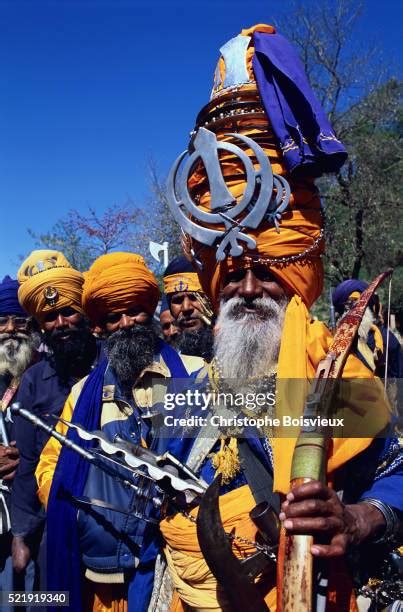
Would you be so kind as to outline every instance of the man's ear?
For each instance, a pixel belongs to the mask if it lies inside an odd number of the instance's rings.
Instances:
[[[90,326],[90,330],[92,334],[98,337],[102,337],[106,332],[106,331],[105,327],[97,324],[91,324]]]
[[[29,317],[27,325],[27,332],[30,333],[36,332],[39,333],[43,333],[44,331],[41,327],[39,323],[35,318],[31,317]]]

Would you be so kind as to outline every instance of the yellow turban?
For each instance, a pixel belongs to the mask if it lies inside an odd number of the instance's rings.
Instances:
[[[167,294],[181,292],[185,291],[194,292],[200,292],[202,288],[201,287],[200,282],[198,276],[196,272],[180,272],[166,276],[163,280],[164,288],[164,292]]]
[[[22,264],[18,272],[17,277],[20,284],[18,296],[21,305],[29,314],[42,322],[47,313],[67,307],[72,307],[79,312],[83,313],[81,305],[82,288],[84,280],[83,275],[73,268],[61,252],[53,250],[34,250]]]
[[[140,306],[152,316],[159,300],[159,290],[155,276],[147,267],[143,258],[137,254],[121,252],[116,252],[100,256],[85,274],[85,279],[83,291],[83,308],[92,322],[99,324],[108,313],[122,313],[135,306]]]

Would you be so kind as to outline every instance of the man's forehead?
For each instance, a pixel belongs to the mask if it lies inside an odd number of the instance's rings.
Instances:
[[[195,292],[193,291],[189,291],[185,290],[187,291],[178,291],[171,294],[171,299],[174,298],[179,298],[183,297],[183,298],[187,296],[191,296],[195,295]]]

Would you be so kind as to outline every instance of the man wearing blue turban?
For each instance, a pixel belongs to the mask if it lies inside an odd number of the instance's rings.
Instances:
[[[358,332],[358,357],[378,375],[383,378],[385,374],[386,349],[388,345],[388,365],[387,378],[396,379],[403,377],[401,348],[399,342],[392,332],[388,330],[381,316],[381,308],[378,296],[375,294],[371,299]],[[369,283],[356,279],[349,279],[340,283],[333,292],[332,299],[336,312],[340,317],[349,310],[367,287]]]
[[[20,305],[18,299],[18,282],[7,276],[0,282],[0,408],[3,427],[0,431],[0,480],[2,484],[0,491],[0,590],[10,591],[15,590],[14,576],[12,567],[11,546],[12,538],[10,520],[10,489],[19,460],[19,452],[15,445],[12,424],[8,410],[18,389],[21,376],[28,366],[35,361],[40,341],[40,336],[34,323]]]

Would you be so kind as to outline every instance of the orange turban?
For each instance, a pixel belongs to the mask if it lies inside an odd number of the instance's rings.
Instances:
[[[84,313],[81,306],[82,288],[84,279],[82,274],[73,268],[61,252],[53,250],[34,250],[22,264],[18,272],[17,277],[20,284],[18,295],[19,300],[23,308],[32,316],[42,322],[46,313],[59,310],[65,307],[73,307],[77,312]]]
[[[291,191],[289,203],[285,211],[277,217],[277,228],[272,220],[261,222],[256,229],[244,228],[243,232],[255,240],[256,246],[253,250],[242,242],[243,254],[237,257],[227,256],[224,261],[216,261],[216,246],[206,246],[187,234],[184,243],[185,252],[189,259],[199,260],[203,266],[198,273],[203,290],[209,295],[215,308],[218,307],[219,293],[226,275],[235,269],[261,264],[266,265],[290,295],[298,295],[309,308],[319,296],[323,286],[323,269],[320,257],[324,249],[322,218],[319,195],[312,177],[299,178],[291,177],[286,169],[281,151],[261,103],[255,80],[252,63],[254,53],[253,32],[275,33],[274,27],[265,25],[258,25],[241,32],[242,37],[251,37],[245,54],[248,81],[236,87],[223,88],[226,76],[225,58],[220,56],[215,75],[215,81],[210,103],[202,109],[198,116],[196,130],[204,127],[215,134],[217,141],[238,146],[247,154],[255,169],[260,168],[255,151],[240,143],[237,134],[248,137],[260,146],[269,160],[273,173],[287,180]],[[217,151],[223,178],[226,186],[239,204],[246,191],[247,185],[245,167],[240,157],[233,152],[217,147]],[[188,181],[189,194],[194,204],[203,212],[216,213],[211,207],[210,183],[204,164],[199,161],[192,166]],[[223,225],[209,225],[208,221],[196,221],[207,228],[225,229]],[[237,223],[242,224],[242,218],[236,218]]]
[[[147,267],[143,258],[139,255],[133,253],[117,252],[104,255],[98,258],[84,275],[85,279],[83,291],[83,306],[84,310],[92,322],[99,324],[104,316],[110,313],[122,313],[135,306],[140,306],[152,316],[159,300],[159,290],[155,276]]]

